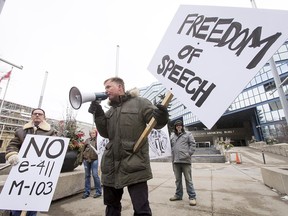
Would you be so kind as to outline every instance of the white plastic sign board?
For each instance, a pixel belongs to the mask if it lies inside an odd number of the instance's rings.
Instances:
[[[176,13],[150,63],[148,69],[164,86],[194,114],[198,117],[201,122],[210,130],[217,121],[233,101],[249,82],[281,46],[288,37],[288,29],[284,22],[288,19],[288,11],[247,8],[217,7],[205,6],[181,5]]]
[[[171,147],[169,135],[168,131],[168,127],[167,125],[161,129],[152,129],[148,136],[149,150],[149,155],[150,159],[154,159],[163,158],[171,156]]]
[[[17,165],[13,166],[6,180],[0,196],[0,209],[33,211],[48,211],[50,206],[57,183],[67,149],[69,142],[69,138],[51,136],[31,135],[27,135],[18,154],[20,161]]]

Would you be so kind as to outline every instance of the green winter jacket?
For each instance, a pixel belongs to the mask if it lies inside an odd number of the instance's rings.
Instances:
[[[116,104],[111,104],[111,108],[102,116],[95,117],[95,121],[97,129],[101,136],[109,139],[101,161],[101,180],[103,185],[116,188],[120,188],[137,183],[144,182],[152,178],[149,155],[149,147],[147,137],[144,141],[144,145],[137,152],[133,153],[133,149],[134,145],[137,141],[146,127],[152,117],[153,110],[157,108],[146,98],[138,97],[138,91],[135,89],[121,97],[121,102]],[[156,125],[155,128],[161,128],[165,125]]]

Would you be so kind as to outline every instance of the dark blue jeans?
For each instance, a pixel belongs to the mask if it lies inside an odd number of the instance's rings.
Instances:
[[[102,195],[102,191],[100,179],[98,173],[98,160],[96,160],[89,162],[86,160],[84,160],[85,177],[85,189],[84,193],[88,195],[90,195],[91,187],[91,173],[92,171],[93,181],[94,179],[95,193],[97,195]]]
[[[128,190],[133,206],[134,212],[134,216],[151,216],[152,214],[149,203],[148,198],[148,187],[147,182],[141,182],[143,183],[139,183],[132,185],[127,186]],[[114,189],[116,188],[112,187],[103,186],[104,198],[104,203],[106,206],[106,216],[120,216],[122,207],[121,202],[122,197],[123,193],[123,188],[119,189]]]
[[[35,211],[27,211],[26,216],[36,216],[37,214],[37,212]],[[12,216],[20,216],[22,211],[18,211],[14,210],[16,211],[12,210],[12,212],[11,210]]]
[[[186,186],[186,190],[189,197],[189,199],[195,199],[196,197],[196,195],[192,180],[191,168],[191,164],[177,163],[173,163],[173,169],[176,180],[175,182],[176,186],[176,190],[175,195],[176,196],[182,199],[183,195],[182,175],[183,173],[185,180]]]

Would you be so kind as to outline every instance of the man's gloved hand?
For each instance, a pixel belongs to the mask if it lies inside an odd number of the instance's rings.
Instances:
[[[154,109],[153,113],[153,117],[154,117],[158,124],[163,125],[167,124],[169,116],[168,111],[166,107],[160,104],[156,105],[157,109]]]
[[[96,117],[99,116],[104,115],[104,112],[101,105],[96,101],[93,101],[93,103],[92,101],[88,110],[88,112],[92,114]]]
[[[9,163],[13,166],[17,165],[19,163],[19,159],[18,154],[14,154],[12,155],[7,159]]]

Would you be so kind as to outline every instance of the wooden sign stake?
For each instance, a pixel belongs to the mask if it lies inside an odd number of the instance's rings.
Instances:
[[[145,129],[142,133],[135,145],[134,144],[133,152],[135,152],[137,151],[142,147],[144,139],[147,138],[147,137],[151,131],[155,126],[157,122],[156,121],[154,117],[152,117],[150,121],[147,125]],[[169,90],[166,94],[166,95],[161,104],[167,108],[167,107],[169,103],[173,97],[173,95]]]

